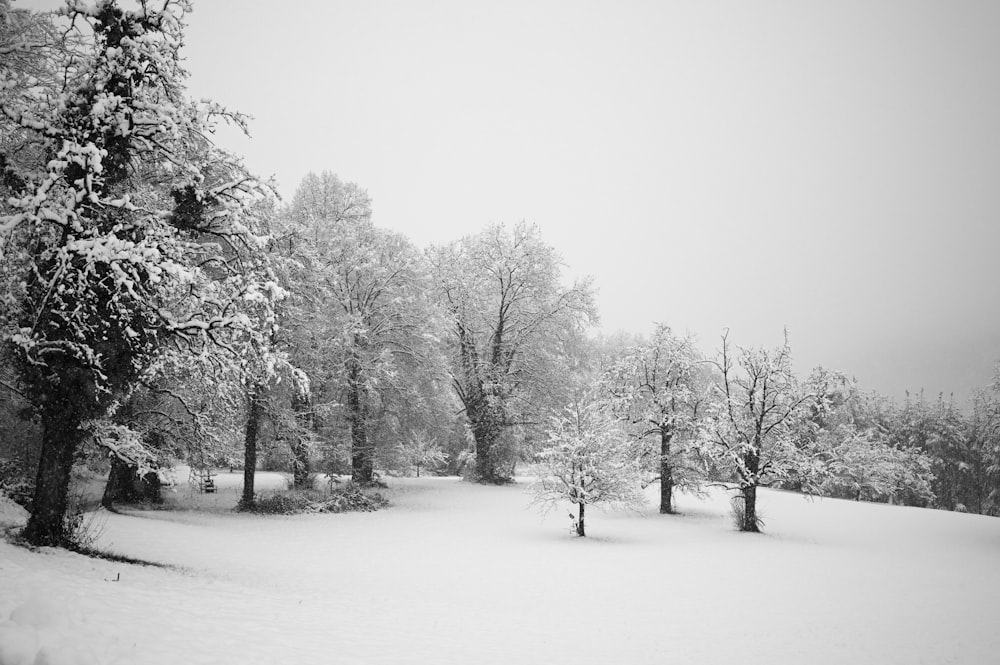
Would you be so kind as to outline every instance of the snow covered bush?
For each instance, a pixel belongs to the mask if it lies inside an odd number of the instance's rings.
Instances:
[[[296,490],[261,494],[257,496],[249,511],[264,514],[335,513],[348,512],[371,512],[390,505],[388,501],[380,492],[366,491],[356,483],[351,482],[341,486],[335,487],[328,491],[312,490]]]
[[[932,458],[917,448],[901,448],[893,446],[876,430],[860,430],[846,424],[834,429],[821,431],[810,451],[812,455],[823,460],[825,468],[818,491],[823,495],[867,501],[889,501],[903,495],[922,498],[925,502],[934,498],[931,486],[934,477],[932,471]]]
[[[641,490],[642,462],[614,418],[607,412],[605,405],[594,399],[586,398],[566,408],[562,413],[552,416],[547,430],[548,446],[539,455],[533,503],[541,505],[546,511],[566,501],[579,507],[574,526],[577,535],[585,536],[585,506],[599,504],[623,508],[636,508],[646,501]]]

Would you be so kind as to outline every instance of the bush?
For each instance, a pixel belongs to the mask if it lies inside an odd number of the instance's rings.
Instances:
[[[66,546],[70,549],[83,552],[93,551],[95,546],[105,529],[107,521],[107,512],[101,509],[87,512],[89,503],[84,491],[78,490],[68,497],[69,505],[64,518],[65,529],[67,540]]]
[[[24,475],[18,465],[12,461],[0,458],[0,492],[25,509],[30,511],[34,493],[34,480]]]
[[[734,526],[739,530],[743,532],[746,520],[746,509],[745,498],[741,494],[737,494],[732,497],[730,502],[731,512],[731,516]],[[756,525],[758,529],[763,528],[764,524],[763,516],[758,508],[757,513]]]
[[[379,492],[365,492],[355,483],[348,483],[340,487],[333,488],[328,492],[313,490],[276,492],[258,495],[249,511],[260,514],[342,513],[355,511],[370,512],[388,506],[390,502]]]

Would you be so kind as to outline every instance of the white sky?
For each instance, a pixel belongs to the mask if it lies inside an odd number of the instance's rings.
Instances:
[[[735,343],[777,345],[787,324],[800,373],[820,363],[856,375],[862,385],[900,399],[905,389],[953,392],[961,399],[989,382],[1000,351],[1000,272],[994,259],[1000,243],[1000,3],[927,1],[531,2],[300,0],[294,2],[195,0],[185,51],[192,95],[206,96],[253,115],[253,140],[231,143],[257,174],[274,176],[287,197],[307,171],[330,170],[369,189],[377,224],[404,232],[420,245],[459,238],[493,222],[535,221],[575,274],[595,277],[604,330],[650,331],[653,320],[694,332],[707,353],[727,326]]]

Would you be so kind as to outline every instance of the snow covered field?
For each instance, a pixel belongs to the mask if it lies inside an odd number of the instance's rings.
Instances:
[[[726,499],[720,492],[705,500],[680,496],[681,516],[658,516],[653,503],[642,515],[588,511],[588,538],[572,537],[566,510],[542,517],[528,505],[527,481],[508,487],[477,486],[451,478],[389,479],[392,507],[376,513],[296,516],[252,516],[225,511],[235,503],[237,479],[220,476],[221,493],[205,496],[205,510],[140,511],[106,516],[98,545],[126,555],[170,564],[171,568],[146,567],[96,560],[58,550],[29,551],[0,540],[0,664],[386,663],[664,664],[725,663],[890,663],[1000,663],[1000,521],[996,518],[830,500],[809,501],[791,493],[763,493],[764,536],[734,532]],[[24,512],[10,505],[0,508],[0,523],[17,524]],[[279,485],[281,478],[261,475],[262,484]]]

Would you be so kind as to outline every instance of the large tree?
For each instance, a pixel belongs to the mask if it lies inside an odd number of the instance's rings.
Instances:
[[[388,416],[394,412],[398,415],[408,402],[415,404],[422,403],[422,394],[413,390],[421,372],[434,372],[439,366],[434,363],[433,325],[437,319],[428,307],[426,274],[422,257],[404,236],[365,224],[345,227],[329,259],[335,269],[328,282],[338,314],[337,344],[344,369],[343,383],[352,443],[352,473],[354,480],[365,483],[373,482],[377,444],[389,423]]]
[[[422,411],[433,410],[441,391],[435,389],[436,379],[444,374],[435,333],[440,319],[428,294],[429,282],[424,256],[402,235],[376,227],[370,220],[371,206],[367,194],[355,184],[342,182],[336,175],[328,173],[306,175],[291,203],[278,246],[308,274],[304,283],[291,285],[293,303],[298,303],[296,321],[290,323],[288,338],[292,360],[310,375],[319,393],[336,402],[349,431],[352,477],[360,483],[373,483],[379,446],[389,437],[400,441],[410,434],[407,429]]]
[[[249,302],[266,310],[280,291],[272,281],[246,206],[262,193],[255,180],[205,138],[215,117],[243,120],[210,103],[190,103],[185,97],[178,50],[183,40],[183,17],[191,6],[184,0],[168,0],[154,7],[145,2],[129,11],[108,0],[92,6],[70,1],[62,12],[75,27],[86,24],[88,49],[83,58],[55,62],[54,66],[69,73],[67,87],[54,97],[26,85],[1,99],[0,111],[48,157],[44,169],[19,168],[5,179],[14,192],[0,224],[3,251],[19,256],[23,278],[15,292],[17,328],[6,336],[15,354],[21,381],[44,430],[32,513],[24,534],[34,544],[67,544],[64,516],[71,465],[91,422],[99,420],[136,386],[166,345],[204,351],[226,343],[229,330],[240,329],[244,335],[267,334],[251,326],[244,307]],[[0,81],[21,83],[5,57],[0,64]]]
[[[589,282],[578,282],[568,287],[561,285],[560,262],[553,248],[543,243],[537,227],[522,223],[512,227],[493,225],[480,233],[443,246],[432,247],[428,252],[442,301],[449,315],[452,350],[451,371],[452,385],[463,406],[475,444],[475,474],[480,481],[494,483],[509,481],[516,450],[503,436],[511,426],[541,423],[538,406],[547,404],[545,387],[558,373],[553,371],[561,340],[584,325],[594,316],[593,296]]]

